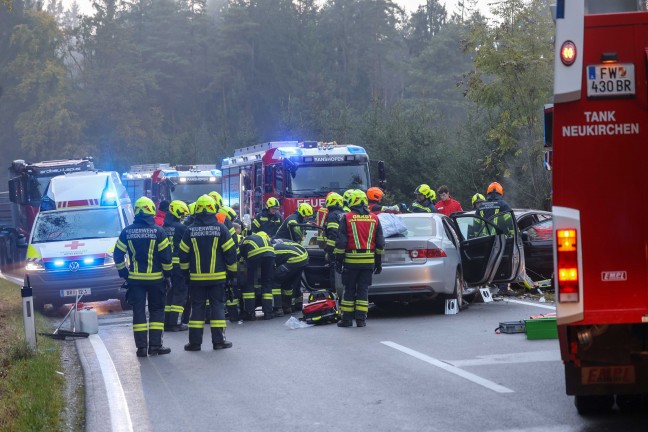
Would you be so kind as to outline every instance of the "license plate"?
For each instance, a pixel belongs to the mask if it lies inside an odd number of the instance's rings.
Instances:
[[[635,77],[633,64],[604,64],[602,65],[591,65],[587,66],[587,96],[591,98],[602,97],[635,95]]]
[[[636,380],[634,366],[610,366],[606,367],[583,367],[581,371],[582,384],[634,384]]]
[[[91,290],[90,288],[86,288],[84,289],[73,289],[61,290],[60,293],[61,297],[74,297],[78,295],[89,295],[91,294]]]

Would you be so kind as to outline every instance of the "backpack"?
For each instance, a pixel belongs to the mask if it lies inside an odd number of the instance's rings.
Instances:
[[[340,314],[337,302],[337,297],[335,293],[324,290],[310,292],[307,303],[303,305],[303,320],[308,324],[325,324],[338,322],[340,318]]]

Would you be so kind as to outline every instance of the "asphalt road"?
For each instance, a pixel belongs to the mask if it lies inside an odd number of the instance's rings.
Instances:
[[[457,315],[443,315],[443,310],[428,303],[387,310],[372,309],[366,328],[341,328],[331,325],[292,330],[283,325],[289,317],[228,326],[227,337],[235,344],[232,349],[213,351],[207,326],[202,352],[184,352],[183,345],[189,340],[186,332],[165,334],[164,343],[174,350],[168,356],[136,358],[129,313],[107,302],[101,311],[99,335],[77,343],[85,365],[89,430],[179,431],[184,430],[267,431],[532,431],[583,431],[648,431],[648,415],[616,412],[600,417],[584,418],[577,414],[571,397],[566,396],[557,340],[529,341],[524,334],[494,334],[499,322],[524,319],[550,310],[530,305],[501,301],[487,304],[474,304]],[[106,356],[114,363],[114,370],[105,372]]]

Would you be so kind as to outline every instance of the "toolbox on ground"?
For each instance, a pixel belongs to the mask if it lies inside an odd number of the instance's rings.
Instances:
[[[324,324],[337,322],[340,318],[340,314],[337,302],[337,297],[335,293],[324,290],[319,290],[311,293],[308,298],[308,303],[303,305],[303,320],[309,324]]]
[[[548,339],[558,339],[557,324],[556,317],[544,317],[533,319],[525,320],[527,339],[531,340]]]
[[[495,333],[504,333],[508,334],[519,333],[525,333],[525,321],[509,321],[507,322],[500,322],[499,327],[495,329]]]

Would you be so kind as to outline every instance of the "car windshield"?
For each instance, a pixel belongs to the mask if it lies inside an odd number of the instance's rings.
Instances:
[[[122,228],[119,215],[118,210],[114,208],[106,209],[66,211],[60,211],[39,214],[34,226],[32,243],[39,243],[74,240],[118,237]]]
[[[221,184],[219,183],[211,182],[209,183],[182,183],[174,184],[171,193],[171,200],[181,200],[187,203],[195,202],[200,196],[211,193],[213,191],[221,192]]]
[[[406,218],[401,218],[405,225],[407,229],[405,236],[408,237],[431,236],[436,236],[436,224],[434,219],[430,217],[404,217]],[[383,229],[384,232],[384,226]]]
[[[366,190],[369,186],[369,173],[367,165],[330,165],[320,166],[310,165],[308,166],[300,166],[290,169],[291,179],[291,191],[296,195],[311,195],[320,193],[323,194],[333,191],[341,193],[348,189],[359,189]]]

